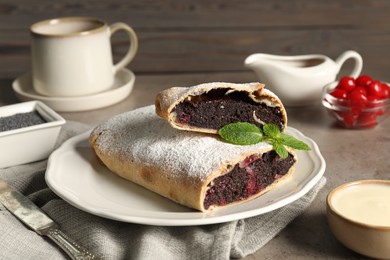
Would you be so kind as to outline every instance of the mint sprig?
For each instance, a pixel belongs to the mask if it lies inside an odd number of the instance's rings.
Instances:
[[[281,158],[285,158],[288,156],[288,152],[286,146],[299,150],[311,150],[310,146],[303,142],[290,135],[280,132],[279,128],[274,124],[264,124],[262,129],[255,125],[250,123],[244,122],[238,122],[234,123],[228,124],[218,130],[218,134],[222,137],[221,138],[230,143],[240,145],[248,145],[255,144],[260,142],[265,141],[271,144],[276,152]]]
[[[244,145],[249,145],[261,142],[263,139],[263,133],[261,129],[255,125],[250,123],[244,122],[238,122],[236,123],[228,124],[222,127],[218,132],[221,137],[228,142],[233,144]]]

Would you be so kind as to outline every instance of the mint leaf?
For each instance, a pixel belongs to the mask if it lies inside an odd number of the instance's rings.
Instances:
[[[299,150],[311,150],[310,146],[294,137],[284,133],[281,133],[277,125],[273,124],[264,124],[262,129],[253,124],[245,122],[238,122],[234,123],[228,124],[219,129],[218,134],[226,141],[233,144],[242,145],[249,145],[258,143],[262,141],[265,141],[271,144],[278,155],[282,158],[288,157],[288,152],[285,146],[291,147],[291,148]]]
[[[280,139],[281,139],[283,144],[290,147],[294,149],[301,150],[311,150],[310,146],[303,142],[299,140],[292,136],[283,133],[280,134]]]
[[[231,123],[224,126],[218,130],[218,134],[225,140],[230,143],[241,145],[249,145],[258,143],[263,141],[263,133],[261,129],[255,125],[250,123],[244,122],[239,122],[235,123]]]
[[[280,135],[280,131],[276,124],[264,124],[263,129],[264,134],[268,137],[272,139],[278,139]]]
[[[288,156],[288,152],[284,145],[279,141],[281,140],[272,140],[271,144],[272,144],[275,151],[279,156],[279,157],[283,158],[287,158]]]

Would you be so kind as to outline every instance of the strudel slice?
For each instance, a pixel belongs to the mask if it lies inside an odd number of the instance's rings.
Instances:
[[[284,159],[279,158],[269,143],[259,143],[255,145],[243,146],[230,144],[220,140],[217,136],[178,130],[170,126],[167,121],[156,115],[154,106],[148,106],[118,115],[97,126],[90,134],[90,143],[100,160],[114,173],[122,177],[181,204],[202,211],[207,211],[217,208],[244,202],[259,196],[292,174],[296,161],[296,154],[290,149],[288,158]]]
[[[158,94],[156,98],[156,113],[163,118],[167,119],[172,126],[179,129],[216,134],[220,128],[229,123],[240,122],[246,122],[253,123],[260,127],[266,123],[272,123],[277,125],[282,132],[287,124],[287,117],[285,109],[279,98],[272,92],[264,88],[264,85],[260,83],[246,83],[240,84],[219,82],[213,83],[206,83],[190,87],[174,87],[163,91]]]

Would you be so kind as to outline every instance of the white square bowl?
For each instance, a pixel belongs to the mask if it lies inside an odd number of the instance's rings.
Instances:
[[[53,150],[62,126],[66,121],[59,115],[43,103],[39,101],[31,101],[0,107],[0,117],[8,117],[20,113],[26,113],[35,111],[47,122],[34,125],[0,132],[0,168],[3,168],[28,163],[48,158]]]

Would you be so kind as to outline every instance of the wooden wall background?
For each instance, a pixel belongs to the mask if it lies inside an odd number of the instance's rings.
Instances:
[[[94,16],[104,19],[110,23],[121,21],[130,24],[138,34],[140,47],[134,62],[128,66],[137,74],[149,74],[248,71],[243,65],[243,61],[249,54],[259,52],[287,55],[322,53],[335,59],[343,50],[352,49],[358,51],[364,58],[364,72],[371,73],[374,77],[380,71],[382,76],[389,70],[388,82],[390,78],[390,1],[386,0],[226,0],[199,0],[195,1],[185,0],[102,0],[0,0],[0,78],[14,78],[30,69],[30,49],[29,28],[31,24],[40,20],[64,16]],[[128,46],[125,35],[117,34],[113,39],[116,59],[121,56]]]

